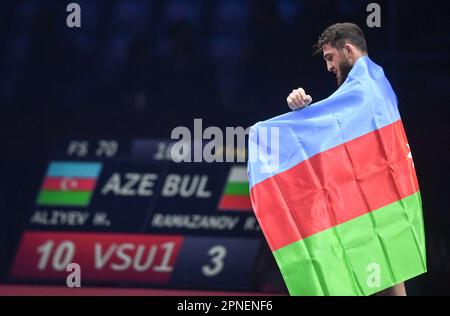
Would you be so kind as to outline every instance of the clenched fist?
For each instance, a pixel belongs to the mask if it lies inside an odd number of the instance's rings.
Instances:
[[[297,110],[301,108],[305,107],[311,103],[312,102],[312,98],[311,96],[306,94],[303,88],[299,88],[295,90],[294,89],[287,98],[287,102],[291,110]]]

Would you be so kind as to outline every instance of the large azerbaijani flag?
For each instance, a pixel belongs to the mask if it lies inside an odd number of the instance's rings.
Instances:
[[[426,272],[426,255],[420,191],[408,143],[397,106],[397,99],[382,69],[367,57],[361,57],[355,64],[343,85],[328,98],[301,110],[289,113],[255,124],[250,130],[249,149],[250,158],[248,168],[252,204],[257,218],[275,258],[291,295],[369,295]],[[277,143],[272,141],[276,135]]]
[[[79,162],[57,161],[53,161],[49,164],[42,187],[37,199],[36,205],[59,206],[88,206],[98,177],[101,170],[101,163],[95,162]]]

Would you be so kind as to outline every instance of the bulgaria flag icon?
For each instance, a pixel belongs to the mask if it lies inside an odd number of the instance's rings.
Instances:
[[[101,170],[101,163],[91,162],[60,162],[56,161],[49,164],[42,187],[37,199],[37,205],[79,206],[86,206],[89,204],[96,182]]]
[[[251,202],[249,192],[249,184],[248,179],[247,170],[245,166],[233,166],[230,170],[225,187],[224,192],[221,198],[219,205],[219,210],[223,210],[250,211],[252,210]]]

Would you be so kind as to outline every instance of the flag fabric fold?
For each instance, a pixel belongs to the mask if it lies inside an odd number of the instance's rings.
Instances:
[[[420,192],[411,153],[397,106],[397,99],[382,69],[365,55],[358,59],[342,86],[328,98],[298,111],[288,113],[256,124],[250,128],[248,171],[251,201],[257,218],[282,274],[290,295],[369,295],[426,272],[425,242]]]

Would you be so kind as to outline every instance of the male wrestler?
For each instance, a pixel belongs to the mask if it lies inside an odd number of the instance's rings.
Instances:
[[[353,66],[360,57],[368,55],[367,45],[363,31],[356,24],[350,23],[338,23],[328,27],[321,35],[316,45],[316,53],[322,52],[329,72],[333,72],[336,76],[338,87],[343,84]],[[299,88],[292,91],[287,98],[287,103],[292,110],[297,110],[309,105],[312,101],[312,97],[306,93],[303,88]],[[406,296],[404,283],[400,283],[392,287],[379,292],[378,295],[391,296]]]

